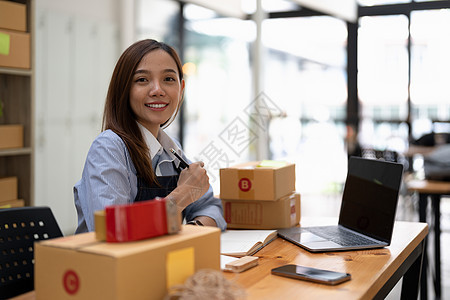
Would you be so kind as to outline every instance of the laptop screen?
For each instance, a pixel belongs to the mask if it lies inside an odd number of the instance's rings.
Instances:
[[[347,178],[344,189],[339,220],[339,224],[356,231],[389,243],[391,239],[397,206],[399,189],[403,171],[403,165],[379,160],[351,157],[349,161]]]

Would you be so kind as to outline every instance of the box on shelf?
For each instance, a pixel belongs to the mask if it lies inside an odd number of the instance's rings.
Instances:
[[[295,226],[299,224],[301,217],[301,208],[300,193],[293,193],[274,201],[242,200],[234,200],[222,199],[225,220],[226,220],[228,229],[267,229],[286,228]]]
[[[0,177],[0,206],[2,202],[7,201],[16,200],[18,197],[18,181],[17,177]]]
[[[224,168],[220,169],[220,195],[222,199],[249,200],[257,200],[261,201],[265,200],[274,201],[295,191],[295,164],[285,162],[258,161],[239,164],[228,168]]]
[[[20,68],[25,69],[30,69],[30,33],[25,33],[6,30],[0,30],[0,67]]]
[[[209,269],[220,270],[220,228],[184,225],[178,234],[162,236],[139,241],[122,243],[110,243],[98,241],[95,236],[95,232],[86,233],[39,242],[35,244],[35,285],[36,299],[163,299],[167,292],[169,287],[179,284],[183,284],[188,277],[200,269]]]
[[[0,149],[17,148],[22,148],[24,139],[23,138],[23,126],[21,125],[0,125]]]
[[[16,200],[12,200],[4,201],[0,202],[0,209],[11,208],[17,207],[21,207],[25,206],[24,200],[22,199],[14,199]]]
[[[27,30],[26,6],[25,4],[9,1],[0,1],[0,28],[12,30],[23,31]]]

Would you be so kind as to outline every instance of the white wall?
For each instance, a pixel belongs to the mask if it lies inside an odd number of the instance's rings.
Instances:
[[[73,186],[80,178],[86,155],[91,143],[101,128],[101,118],[105,96],[114,65],[120,53],[120,38],[119,34],[120,14],[119,0],[79,0],[75,1],[63,0],[36,0],[35,33],[36,82],[35,93],[35,205],[45,205],[50,206],[64,234],[73,234],[77,224],[77,218],[73,200]]]

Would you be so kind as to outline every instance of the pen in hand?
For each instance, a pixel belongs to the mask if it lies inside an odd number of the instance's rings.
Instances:
[[[170,150],[172,153],[173,154],[178,158],[180,162],[180,166],[183,168],[189,168],[189,164],[172,148],[170,148]]]

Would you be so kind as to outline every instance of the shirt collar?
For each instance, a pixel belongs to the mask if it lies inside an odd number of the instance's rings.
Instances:
[[[154,137],[152,133],[138,122],[137,123],[140,129],[144,139],[149,149],[151,159],[153,159],[157,154],[161,154],[163,150],[163,147],[156,137]]]
[[[181,152],[180,148],[177,145],[161,128],[159,131],[158,136],[156,139],[152,133],[138,122],[137,122],[146,143],[148,147],[150,152],[150,156],[152,160],[157,154],[161,155],[165,150],[174,161],[175,157],[172,153],[169,152],[170,147],[174,149],[179,153]]]

